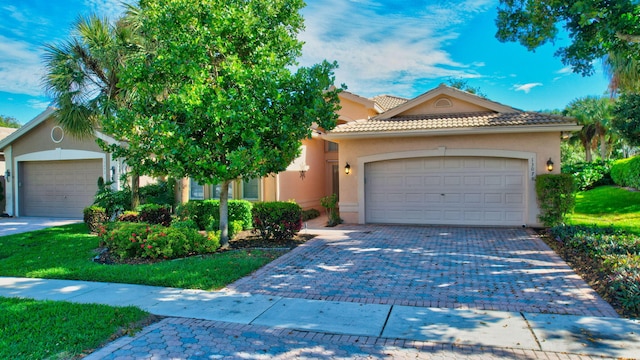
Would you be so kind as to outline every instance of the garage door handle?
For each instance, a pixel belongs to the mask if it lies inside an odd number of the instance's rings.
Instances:
[[[442,192],[441,196],[445,196],[444,192],[443,194]]]

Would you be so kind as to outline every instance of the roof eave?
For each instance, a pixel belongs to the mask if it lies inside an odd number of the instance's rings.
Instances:
[[[540,125],[518,126],[487,127],[479,128],[475,127],[459,128],[435,129],[410,130],[406,131],[375,131],[359,132],[329,133],[324,137],[328,140],[353,139],[379,138],[400,137],[433,136],[464,135],[506,134],[523,133],[561,132],[568,131],[577,131],[583,128],[579,125],[559,124],[561,125]]]
[[[55,109],[49,106],[47,109],[25,124],[5,138],[0,141],[0,149],[3,149],[10,145],[12,142],[19,138],[24,134],[28,132],[50,117],[55,113]]]

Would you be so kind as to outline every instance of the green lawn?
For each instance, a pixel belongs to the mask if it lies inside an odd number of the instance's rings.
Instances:
[[[628,190],[613,186],[603,186],[591,190],[577,193],[576,206],[573,214],[568,217],[568,223],[574,225],[584,225],[613,226],[633,233],[640,234],[640,192]]]
[[[87,233],[85,224],[75,224],[27,233],[0,237],[0,276],[83,280],[103,282],[112,282],[209,290],[219,289],[236,280],[247,275],[283,254],[283,251],[232,251],[205,256],[174,260],[151,264],[129,265],[105,265],[92,262],[98,243],[98,237]]]
[[[137,328],[135,324],[148,318],[149,314],[134,307],[123,307],[119,308],[102,305],[74,304],[65,302],[37,301],[26,299],[0,298],[0,359],[70,359],[75,358],[89,350],[94,349],[102,345],[116,334],[130,333]]]
[[[137,284],[208,290],[218,289],[256,270],[284,253],[278,250],[266,251],[233,251],[151,264],[127,265],[105,265],[92,262],[99,240],[95,235],[89,235],[85,224],[75,224],[27,233],[0,237],[0,276],[7,276],[66,279]],[[0,359],[67,359],[76,358],[84,352],[95,348],[125,332],[135,323],[146,318],[150,315],[136,308],[117,308],[101,305],[74,304],[65,302],[39,301],[24,299],[0,298]]]

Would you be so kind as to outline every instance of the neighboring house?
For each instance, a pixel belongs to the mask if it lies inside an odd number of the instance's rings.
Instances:
[[[560,168],[560,144],[562,132],[580,130],[573,119],[518,110],[460,90],[442,85],[373,117],[345,123],[332,130],[325,138],[340,144],[339,163],[342,168],[349,164],[350,174],[340,173],[340,216],[348,223],[372,223],[529,226],[540,225],[537,216],[539,212],[535,192],[535,179],[537,175],[547,173],[547,161],[555,162],[554,173],[558,173]]]
[[[314,129],[312,138],[302,141],[301,154],[285,171],[259,179],[241,179],[231,184],[230,198],[255,201],[294,200],[304,208],[320,208],[320,198],[335,193],[339,195],[340,216],[348,223],[382,223],[529,226],[538,225],[538,209],[534,187],[536,175],[546,173],[547,160],[555,162],[554,174],[560,171],[560,133],[580,129],[572,119],[518,110],[457,89],[442,85],[411,100],[388,95],[365,98],[346,91],[341,93],[338,126],[328,133],[321,129]],[[65,134],[53,117],[54,109],[48,109],[0,142],[0,151],[4,151],[7,160],[6,213],[15,216],[81,217],[83,208],[91,204],[96,191],[98,177],[115,181],[114,188],[121,188],[120,173],[126,172],[126,164],[101,150],[93,139],[79,140]],[[177,195],[178,200],[218,198],[220,186],[199,184],[187,178],[178,182]],[[112,144],[114,140],[97,132],[99,137]],[[344,172],[349,163],[350,175]]]
[[[92,204],[99,176],[108,181],[114,180],[114,189],[121,189],[120,174],[127,171],[127,165],[118,159],[113,159],[97,145],[94,138],[78,139],[65,133],[54,118],[54,109],[49,108],[9,136],[0,141],[0,151],[4,152],[7,158],[6,213],[12,216],[82,217],[82,209]],[[231,198],[255,201],[294,200],[304,208],[320,208],[320,198],[338,191],[338,178],[339,172],[337,144],[322,140],[323,133],[321,129],[315,129],[312,138],[303,141],[301,155],[284,172],[259,179],[238,180],[231,184]],[[345,92],[341,97],[344,103],[340,115],[341,124],[354,119],[375,115],[383,111],[374,101]],[[200,185],[188,179],[184,179],[178,183],[178,199],[183,202],[193,199],[217,198],[219,194],[219,185]],[[110,143],[115,143],[114,139],[97,132],[97,136]],[[141,187],[152,179],[142,178]]]

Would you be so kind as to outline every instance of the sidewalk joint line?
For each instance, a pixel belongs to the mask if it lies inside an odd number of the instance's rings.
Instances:
[[[534,331],[530,323],[526,317],[525,316],[523,312],[520,312],[521,317],[522,317],[526,324],[528,329],[531,333],[531,334],[537,345],[540,351],[543,351],[541,344]]]
[[[392,304],[389,309],[387,316],[384,322],[378,337],[382,337],[382,333],[383,334],[388,322],[390,318],[391,312],[393,311],[394,305]]]

